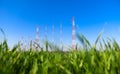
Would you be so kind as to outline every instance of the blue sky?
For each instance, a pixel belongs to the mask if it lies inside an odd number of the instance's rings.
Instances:
[[[120,1],[118,0],[0,0],[0,27],[5,31],[9,45],[12,46],[20,40],[23,35],[24,39],[29,40],[29,38],[33,39],[35,38],[36,30],[36,26],[39,25],[40,27],[40,38],[42,39],[44,36],[44,29],[45,25],[48,25],[48,38],[50,42],[51,40],[51,28],[53,23],[55,26],[55,40],[58,41],[59,41],[59,26],[61,22],[63,26],[63,39],[64,43],[71,43],[71,21],[73,16],[74,16],[76,25],[80,26],[79,27],[78,31],[85,35],[87,39],[88,38],[92,43],[95,40],[101,30],[104,28],[104,32],[103,37],[113,37],[117,39],[119,42],[120,38]],[[2,39],[2,36],[0,32],[0,36]]]

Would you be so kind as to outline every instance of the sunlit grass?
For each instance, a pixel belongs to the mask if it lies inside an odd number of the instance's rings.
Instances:
[[[10,50],[9,48],[6,39],[5,41],[0,43],[0,74],[120,74],[120,47],[116,41],[114,39],[100,40],[101,34],[98,37],[95,42],[95,44],[91,45],[89,41],[82,35],[80,33],[80,35],[78,34],[77,36],[82,45],[82,48],[77,48],[77,50],[73,50],[71,47],[71,50],[67,51],[61,51],[58,46],[51,44],[53,43],[45,42],[46,49],[47,48],[48,50],[48,47],[52,49],[51,52],[47,51],[44,51],[43,48],[40,47],[37,49],[41,51],[35,51],[37,50],[32,47],[29,48],[28,51],[21,51],[19,43]]]

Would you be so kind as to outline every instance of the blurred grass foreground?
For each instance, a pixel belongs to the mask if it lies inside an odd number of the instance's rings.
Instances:
[[[120,74],[120,47],[117,42],[113,39],[100,40],[101,34],[98,37],[93,45],[91,45],[89,41],[82,35],[80,34],[81,35],[77,35],[78,39],[81,43],[80,42],[81,46],[76,48],[78,49],[77,50],[70,48],[69,51],[63,51],[57,46],[50,44],[52,43],[47,42],[45,43],[46,49],[51,48],[52,50],[50,51],[46,50],[46,51],[39,47],[38,49],[41,51],[38,51],[30,45],[30,48],[26,51],[21,50],[19,43],[15,45],[12,49],[9,49],[8,45],[6,40],[5,40],[2,42],[0,42],[0,74]],[[4,35],[4,32],[3,33]]]

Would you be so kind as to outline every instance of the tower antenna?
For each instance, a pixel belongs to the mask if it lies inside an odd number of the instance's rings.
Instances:
[[[36,41],[35,48],[38,49],[39,41],[39,26],[37,26],[36,31],[36,36],[35,43]]]
[[[45,45],[43,45],[43,48],[45,46],[45,48],[48,52],[48,44],[47,40],[48,42],[47,38],[48,30],[48,26],[46,24],[45,29]]]
[[[63,33],[62,28],[62,24],[60,24],[60,47],[63,51],[63,46],[62,35],[62,31]]]
[[[52,26],[52,42],[54,45],[54,23]]]
[[[47,24],[45,27],[45,40],[47,40],[48,28]]]
[[[76,49],[76,34],[75,29],[75,25],[74,16],[72,19],[72,48],[75,49]]]

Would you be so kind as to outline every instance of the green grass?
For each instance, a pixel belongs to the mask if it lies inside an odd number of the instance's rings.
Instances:
[[[101,34],[100,34],[97,39],[96,38],[95,44],[91,45],[89,41],[82,35],[77,35],[78,38],[82,45],[79,49],[78,47],[77,50],[73,50],[72,48],[68,51],[60,51],[59,47],[56,46],[51,44],[52,43],[46,42],[45,44],[48,49],[49,46],[52,50],[51,52],[47,51],[45,51],[41,48],[38,49],[42,51],[33,51],[36,50],[31,47],[29,50],[30,51],[21,51],[20,49],[20,45],[18,44],[15,46],[10,50],[7,44],[7,43],[6,39],[5,41],[0,43],[0,74],[120,74],[120,47],[116,41],[114,39],[100,40]]]

